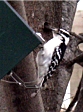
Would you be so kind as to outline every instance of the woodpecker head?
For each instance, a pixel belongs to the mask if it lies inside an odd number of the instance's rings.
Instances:
[[[51,28],[53,35],[53,37],[58,37],[58,39],[59,39],[65,43],[65,45],[67,45],[69,41],[69,39],[71,36],[69,32],[67,30],[55,28],[53,28],[55,29]]]
[[[64,35],[68,38],[70,38],[70,34],[67,30],[61,29],[60,28],[59,32]]]
[[[71,37],[70,33],[66,30],[57,28],[54,28],[50,27],[49,23],[47,22],[45,22],[44,25],[44,31],[52,31],[53,35],[53,37],[57,37],[57,35],[59,35],[58,38],[66,43],[64,44],[67,45],[69,41],[70,36]]]
[[[69,38],[72,36],[70,34],[67,30],[61,29],[60,28],[59,33],[62,37],[64,39],[65,45],[67,45],[69,41]]]

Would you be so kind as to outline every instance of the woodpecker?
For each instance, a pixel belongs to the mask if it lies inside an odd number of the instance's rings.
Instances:
[[[47,81],[52,75],[53,73],[56,69],[56,68],[60,63],[63,57],[67,46],[69,42],[70,37],[70,33],[67,31],[63,29],[58,29],[60,30],[56,29],[50,29],[52,30],[53,38],[51,39],[46,43],[45,43],[38,53],[36,59],[36,61],[38,69],[38,76],[43,78],[42,79],[40,86],[43,87],[44,85]]]

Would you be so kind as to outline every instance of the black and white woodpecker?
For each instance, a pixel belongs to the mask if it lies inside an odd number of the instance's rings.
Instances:
[[[50,28],[52,30],[53,38],[51,39],[46,43],[45,43],[38,53],[36,59],[36,61],[38,69],[38,75],[39,77],[43,77],[41,82],[40,87],[43,87],[44,85],[47,81],[52,75],[54,71],[55,71],[57,66],[58,66],[61,61],[63,57],[67,46],[69,42],[70,37],[70,33],[67,31],[63,29],[59,29],[58,31],[58,29],[54,29]]]

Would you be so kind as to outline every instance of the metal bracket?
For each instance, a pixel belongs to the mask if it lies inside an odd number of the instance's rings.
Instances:
[[[14,81],[10,81],[2,79],[0,80],[4,82],[18,84],[20,86],[22,86],[26,88],[28,88],[31,89],[29,88],[34,89],[40,89],[41,88],[40,84],[41,86],[41,83],[37,85],[29,85],[32,83],[36,82],[37,80],[29,82],[24,82],[14,71],[10,71],[9,74],[6,74],[11,77]]]

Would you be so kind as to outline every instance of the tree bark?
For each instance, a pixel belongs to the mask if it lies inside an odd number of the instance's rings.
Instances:
[[[73,66],[69,67],[67,67],[68,62],[73,58],[75,57],[75,50],[74,53],[72,49],[77,45],[74,44],[76,44],[72,38],[71,36],[70,43],[69,42],[68,46],[65,53],[64,57],[62,61],[57,69],[57,82],[56,82],[58,86],[57,87],[57,97],[56,95],[57,103],[56,112],[60,112],[61,107],[62,103],[65,93],[68,83],[72,74]],[[76,9],[77,3],[77,1],[65,1],[63,2],[62,3],[62,17],[61,28],[65,29],[69,31],[71,31],[73,21]],[[72,45],[73,47],[73,48],[71,47]]]
[[[1,81],[0,83],[0,112],[9,112],[7,107],[7,103],[6,98],[7,97],[4,90],[4,85]]]
[[[50,25],[54,27],[62,28],[70,31],[72,27],[72,24],[74,17],[76,9],[77,2],[72,1],[68,2],[54,2],[48,1],[50,2],[43,2],[39,1],[35,2],[27,2],[25,1],[26,10],[27,10],[28,21],[30,25],[36,31],[37,31],[41,32],[46,41],[53,37],[52,36],[50,32],[43,32],[42,27],[45,21],[49,22]],[[72,52],[71,45],[72,41],[67,49],[63,60],[59,67],[57,68],[56,72],[52,78],[52,80],[50,79],[48,84],[49,88],[46,90],[42,91],[42,95],[45,109],[47,112],[59,112],[60,110],[63,99],[68,82],[72,73],[73,67],[69,68],[65,67],[67,66],[67,60],[69,60],[75,57],[74,52]],[[34,27],[33,25],[34,22]],[[75,41],[74,44],[75,46]]]
[[[79,95],[81,87],[81,81],[83,80],[80,80],[80,82],[76,92],[75,96],[71,102],[69,106],[65,112],[71,112],[73,108],[75,105],[75,104],[78,100]]]
[[[44,112],[44,108],[45,107],[45,111],[48,112],[60,112],[61,107],[64,96],[68,82],[69,82],[72,72],[74,63],[77,63],[83,66],[83,62],[82,60],[78,61],[79,54],[81,57],[82,52],[77,47],[80,42],[83,42],[82,35],[80,38],[80,35],[71,34],[72,36],[70,40],[70,42],[66,50],[63,60],[60,64],[60,65],[56,70],[53,77],[48,81],[48,86],[50,87],[46,90],[40,92],[39,90],[38,94],[33,98],[31,98],[31,94],[36,90],[34,89],[29,89],[19,86],[15,84],[8,84],[2,83],[1,87],[3,87],[2,90],[5,91],[6,97],[7,106],[6,110],[9,112]],[[77,1],[66,1],[62,2],[56,1],[58,2],[50,1],[44,1],[46,2],[38,1],[11,1],[9,2],[16,10],[26,21],[28,20],[29,25],[37,32],[41,32],[45,40],[50,40],[48,39],[52,38],[51,32],[45,33],[47,32],[44,32],[42,28],[43,28],[44,22],[48,21],[51,26],[65,29],[71,31],[73,19],[74,19],[75,11],[76,11]],[[38,49],[33,52],[23,60],[14,68],[14,71],[19,75],[22,80],[26,82],[31,81],[33,81],[37,79],[36,68],[34,58],[35,60],[36,54],[39,49]],[[41,99],[41,92],[42,94],[42,98]],[[43,98],[43,102],[42,104],[42,99]],[[6,111],[2,111],[0,112],[4,112]],[[44,102],[44,107],[43,106],[43,105]],[[25,5],[25,9],[24,7]],[[27,15],[27,19],[26,17]]]
[[[34,1],[28,2],[26,1],[24,2],[25,4],[27,15],[29,25],[37,32],[41,32],[43,36],[46,41],[52,38],[52,36],[51,32],[47,32],[47,33],[43,31],[43,27],[45,22],[47,21],[51,26],[55,27],[56,24],[56,27],[60,27],[61,17],[61,11],[60,6],[61,8],[61,2],[47,1]],[[54,79],[49,81],[50,82],[49,85],[49,89],[47,90],[43,90],[41,91],[44,105],[45,109],[46,112],[55,112],[56,104],[57,103],[56,100],[56,95],[57,91],[56,86],[56,79],[51,78]],[[38,51],[37,49],[36,53]]]
[[[80,92],[79,96],[76,107],[74,111],[75,112],[79,112],[77,111],[82,112],[83,110],[83,85],[82,87],[83,83],[83,75],[82,77],[81,88],[79,92]]]

